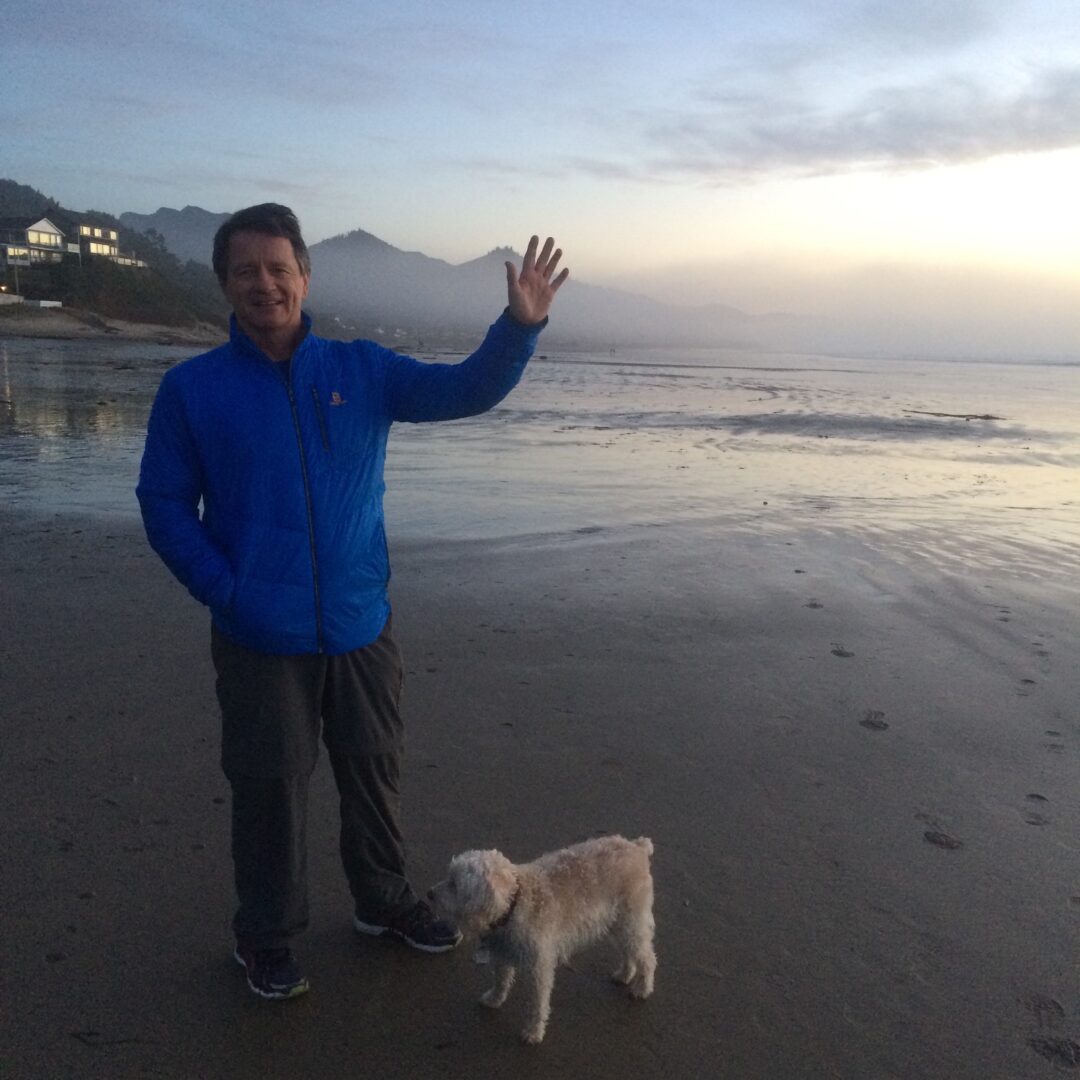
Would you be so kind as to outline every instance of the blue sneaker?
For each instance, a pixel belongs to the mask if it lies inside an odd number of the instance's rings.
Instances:
[[[249,987],[256,994],[268,1000],[285,1000],[302,995],[310,989],[308,981],[301,973],[289,948],[263,949],[250,949],[237,945],[233,957],[245,970]]]
[[[462,934],[454,927],[445,921],[436,917],[425,901],[417,901],[415,905],[387,918],[372,923],[354,915],[354,928],[361,933],[376,936],[389,935],[419,950],[430,953],[439,953],[451,950],[461,942]]]

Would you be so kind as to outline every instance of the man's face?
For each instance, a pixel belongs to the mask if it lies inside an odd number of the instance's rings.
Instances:
[[[301,304],[308,294],[309,276],[302,273],[289,239],[248,231],[239,231],[230,238],[224,292],[233,308],[239,325],[256,342],[298,329],[301,322]]]

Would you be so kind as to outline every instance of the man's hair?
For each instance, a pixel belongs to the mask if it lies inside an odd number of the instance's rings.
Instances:
[[[212,258],[213,269],[220,283],[224,286],[227,276],[230,239],[236,232],[246,231],[289,239],[302,274],[309,277],[311,270],[310,257],[302,236],[298,219],[289,207],[274,203],[264,203],[237,211],[219,227],[214,239]]]

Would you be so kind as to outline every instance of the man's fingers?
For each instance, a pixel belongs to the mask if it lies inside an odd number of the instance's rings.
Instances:
[[[543,274],[546,270],[546,266],[551,255],[554,244],[553,238],[549,236],[545,241],[544,245],[536,262],[536,268]]]
[[[530,237],[520,269],[510,262],[505,263],[511,312],[522,321],[531,324],[540,321],[546,314],[553,296],[569,277],[569,270],[565,268],[555,274],[563,253],[561,248],[556,248],[553,237],[547,237],[541,249],[538,235]]]
[[[522,268],[522,273],[525,273],[532,269],[536,260],[536,252],[539,241],[538,236],[534,235],[529,242],[524,256]]]

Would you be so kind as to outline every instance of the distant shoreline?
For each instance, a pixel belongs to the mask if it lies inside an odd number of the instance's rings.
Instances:
[[[0,338],[44,338],[64,340],[98,340],[112,338],[119,341],[154,342],[162,344],[191,345],[216,345],[227,339],[227,330],[205,323],[199,323],[192,326],[170,326],[162,324],[142,323],[102,316],[94,312],[70,308],[58,308],[44,309],[0,306]]]

